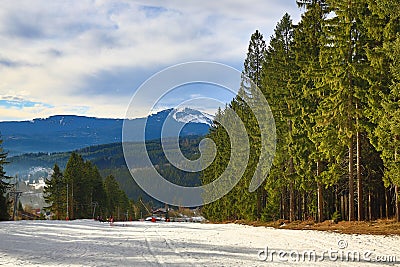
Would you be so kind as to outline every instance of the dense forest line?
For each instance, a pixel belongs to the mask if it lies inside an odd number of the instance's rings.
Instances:
[[[103,180],[97,168],[89,161],[84,161],[82,156],[72,152],[65,169],[62,173],[57,163],[54,167],[54,171],[51,177],[46,179],[46,185],[43,192],[45,200],[48,204],[47,209],[51,211],[55,219],[67,219],[90,218],[112,216],[118,220],[127,219],[134,217],[135,212],[133,203],[128,198],[126,194],[120,187],[114,176],[110,175]]]
[[[82,156],[83,159],[89,161],[99,169],[100,174],[104,177],[112,174],[123,187],[129,198],[136,199],[140,196],[147,201],[152,200],[137,185],[132,178],[126,166],[121,143],[113,143],[111,144],[97,145],[84,148],[70,152],[44,153],[30,153],[8,158],[9,164],[5,165],[7,172],[10,176],[18,176],[19,179],[27,179],[28,175],[32,176],[32,167],[38,167],[48,169],[52,169],[56,162],[61,170],[65,169],[70,156],[74,152]],[[162,147],[160,139],[146,141],[146,146],[150,159],[160,173],[169,180],[177,184],[181,184],[189,186],[199,185],[201,183],[198,173],[183,172],[169,164]],[[189,158],[196,158],[199,156],[198,145],[202,137],[193,135],[180,138],[180,148],[183,154]],[[138,153],[132,153],[133,161],[136,169],[144,166],[143,159]],[[140,143],[132,142],[129,147],[131,151],[137,151]],[[165,146],[168,151],[173,152],[168,145],[170,139],[164,139]],[[38,175],[45,176],[46,173],[39,172]]]
[[[125,219],[127,210],[130,218],[136,219],[140,216],[148,213],[147,209],[164,205],[145,193],[135,182],[126,166],[121,143],[115,143],[87,147],[71,152],[49,153],[31,153],[9,158],[0,145],[0,202],[2,214],[1,219],[6,220],[10,217],[8,213],[11,196],[6,193],[12,188],[14,179],[9,179],[4,170],[4,166],[13,171],[18,178],[22,178],[21,170],[29,171],[31,167],[41,167],[53,169],[52,178],[46,180],[48,185],[46,198],[50,209],[55,214],[55,218],[66,218],[66,197],[67,183],[75,185],[75,201],[69,200],[69,205],[76,208],[68,208],[71,213],[69,218],[92,218],[94,210],[97,215],[108,216],[112,214],[117,219]],[[169,163],[165,155],[160,139],[146,141],[146,146],[149,157],[159,173],[171,182],[185,186],[197,186],[201,184],[199,173],[195,173],[182,171]],[[179,143],[180,149],[185,156],[190,159],[195,159],[199,157],[198,145],[202,136],[186,136],[180,138]],[[141,175],[147,175],[148,171],[143,166],[143,158],[139,157],[139,153],[132,153],[137,168],[141,170]],[[71,168],[71,160],[79,163],[72,164],[78,166],[73,179],[78,179],[79,181],[70,182],[72,178],[68,176]],[[138,143],[132,142],[129,146],[130,150],[137,151]],[[172,153],[171,148],[168,147],[169,139],[164,140],[165,146]],[[45,177],[48,173],[39,173]]]
[[[44,190],[44,198],[49,205],[47,209],[51,211],[55,219],[69,218],[70,219],[106,217],[112,217],[117,220],[127,220],[138,219],[152,209],[163,204],[145,194],[134,181],[125,164],[115,164],[125,158],[122,152],[121,144],[117,145],[106,145],[101,147],[113,151],[112,155],[107,153],[95,161],[84,160],[82,156],[73,151],[62,173],[57,163],[54,167],[52,177],[46,180],[46,186]],[[145,141],[148,155],[153,164],[161,175],[175,184],[180,184],[184,186],[195,186],[200,185],[199,174],[182,171],[169,164],[162,147],[161,140]],[[198,145],[201,137],[194,136],[180,138],[179,146],[183,154],[187,157],[193,159],[198,158]],[[99,149],[90,147],[80,151],[87,153],[91,151],[99,157]],[[131,143],[131,150],[133,154],[137,154],[137,143]],[[139,168],[140,175],[146,175],[148,171]],[[127,192],[136,193],[135,197],[128,198]],[[131,187],[133,183],[135,190],[132,192],[128,191]],[[113,167],[108,170],[103,167]],[[168,138],[164,141],[168,145]],[[99,167],[104,168],[99,172]]]
[[[400,6],[397,0],[363,0],[355,1],[333,0],[298,0],[297,5],[304,10],[299,24],[295,25],[286,13],[276,27],[268,46],[259,30],[251,36],[243,72],[263,93],[268,102],[274,116],[277,135],[275,157],[269,174],[261,187],[251,194],[248,189],[260,154],[260,129],[253,112],[244,100],[252,98],[251,88],[242,87],[238,95],[225,109],[218,112],[216,119],[224,118],[227,109],[233,109],[245,124],[250,144],[250,157],[243,177],[230,193],[213,203],[204,206],[203,211],[206,217],[214,221],[237,220],[312,220],[321,221],[326,219],[345,220],[371,220],[379,218],[394,218],[400,220],[399,188],[400,184],[400,160],[398,154],[400,139]],[[230,140],[226,131],[217,121],[208,136],[217,144],[218,152],[213,164],[202,173],[202,183],[207,184],[219,177],[230,160]]]

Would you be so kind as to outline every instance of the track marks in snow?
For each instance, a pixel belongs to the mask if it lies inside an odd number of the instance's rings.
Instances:
[[[160,257],[162,255],[160,252],[160,256],[158,255],[154,246],[153,245],[151,240],[152,238],[148,232],[151,227],[147,227],[143,232],[146,245],[147,248],[150,254],[151,254],[152,259],[150,259],[148,259],[148,256],[144,255],[145,258],[148,263],[152,263],[154,259],[157,264],[156,265],[162,266],[166,266],[165,263]]]
[[[182,262],[188,266],[198,266],[195,262],[189,255],[188,253],[185,253],[181,251],[174,245],[173,241],[172,241],[166,237],[160,234],[159,230],[156,228],[155,227],[155,231],[159,237],[163,240],[168,248],[181,258]]]
[[[66,222],[56,221],[36,221],[0,222],[0,265],[11,266],[21,265],[26,266],[186,266],[274,266],[339,266],[387,266],[400,265],[400,236],[387,236],[349,235],[312,231],[281,230],[230,224],[224,225],[181,223],[156,223],[136,222],[111,225],[88,220]],[[260,261],[257,256],[257,252],[268,246],[269,249],[289,251],[294,250],[300,251],[313,250],[319,251],[338,248],[338,240],[347,241],[349,250],[362,251],[368,249],[379,255],[392,255],[397,257],[397,263],[383,264],[364,262],[349,262],[331,261],[327,258],[322,262],[281,262],[275,257],[274,262],[266,261]]]
[[[151,256],[159,266],[169,266],[172,264],[175,266],[197,266],[194,259],[193,259],[176,247],[173,241],[169,239],[166,235],[161,234],[159,230],[160,226],[159,224],[154,224],[154,225],[147,227],[143,232],[146,244]]]

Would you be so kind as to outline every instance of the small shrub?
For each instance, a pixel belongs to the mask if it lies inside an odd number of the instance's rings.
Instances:
[[[332,214],[332,218],[331,218],[333,222],[337,224],[341,219],[341,214],[337,211],[336,211]]]

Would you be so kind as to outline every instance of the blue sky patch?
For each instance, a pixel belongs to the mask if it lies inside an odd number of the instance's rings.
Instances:
[[[0,99],[0,107],[3,107],[8,109],[13,108],[20,109],[38,106],[43,107],[49,108],[53,108],[54,106],[45,103],[29,101],[25,100],[10,100]]]
[[[147,18],[155,18],[159,16],[160,14],[165,12],[168,11],[166,8],[159,6],[141,6],[140,9],[142,12],[143,10]]]

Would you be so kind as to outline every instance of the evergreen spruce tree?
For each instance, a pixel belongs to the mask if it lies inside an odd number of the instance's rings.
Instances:
[[[393,82],[390,88],[390,92],[386,95],[383,96],[381,104],[383,112],[379,112],[381,115],[379,119],[378,125],[375,130],[375,134],[377,138],[377,148],[382,151],[381,156],[383,160],[385,168],[384,179],[386,186],[393,185],[395,190],[396,219],[400,221],[399,189],[400,185],[400,177],[399,173],[400,169],[399,155],[400,135],[400,130],[399,126],[400,118],[400,107],[399,103],[400,99],[400,87],[399,83],[400,79],[399,70],[400,65],[398,60],[400,55],[400,37],[398,36],[396,40],[385,46],[390,52],[389,58],[392,60],[391,67],[391,73],[393,76]]]
[[[92,166],[89,170],[91,183],[90,198],[91,208],[94,208],[97,213],[93,215],[96,217],[96,214],[101,214],[105,213],[106,207],[106,203],[107,196],[104,187],[103,183],[103,179],[100,174],[98,169],[96,166]],[[97,209],[93,206],[96,205]],[[92,213],[92,210],[89,211]]]
[[[247,56],[244,62],[244,68],[243,72],[244,78],[242,81],[242,86],[236,98],[231,103],[232,109],[237,113],[244,123],[250,140],[250,158],[249,158],[247,171],[244,175],[242,182],[249,185],[259,160],[261,142],[260,144],[261,133],[256,119],[252,111],[244,101],[252,101],[252,92],[254,86],[261,90],[262,84],[263,65],[265,61],[266,49],[265,41],[262,34],[257,30],[251,36],[248,48]],[[266,191],[265,189],[266,181],[256,190],[256,208],[254,216],[259,220],[266,205]],[[242,197],[246,198],[247,193],[242,192]],[[252,84],[247,84],[247,81],[251,81]]]
[[[358,191],[358,219],[363,219],[362,211],[364,210],[363,205],[362,181],[360,163],[361,159],[360,152],[360,137],[363,130],[363,112],[367,88],[367,84],[364,78],[364,68],[367,67],[365,46],[367,42],[365,38],[365,30],[362,24],[362,16],[366,11],[366,5],[365,1],[326,0],[334,15],[324,21],[324,32],[323,45],[321,49],[321,61],[324,71],[323,82],[331,88],[331,94],[325,97],[321,105],[323,117],[338,128],[338,138],[348,149],[349,203],[349,220],[355,220],[354,157],[354,150],[356,150]]]
[[[268,101],[274,115],[275,123],[277,130],[277,148],[273,168],[284,169],[283,176],[286,181],[282,184],[287,184],[289,193],[289,220],[295,220],[296,207],[295,202],[295,192],[296,174],[294,158],[296,153],[294,145],[296,120],[300,116],[297,100],[299,96],[299,89],[296,76],[298,72],[292,47],[293,43],[293,31],[294,27],[291,18],[286,13],[276,27],[274,36],[271,38],[270,43],[267,49],[266,58],[263,71],[263,88],[265,96]],[[270,179],[281,179],[281,177],[273,177],[274,171],[271,171]],[[286,197],[285,190],[283,187],[283,202],[286,202]],[[287,205],[283,205],[285,210]],[[283,215],[287,212],[283,210]],[[281,176],[282,172],[278,171]]]
[[[265,59],[266,47],[265,41],[262,34],[257,30],[252,34],[250,40],[248,48],[247,56],[244,62],[244,67],[243,74],[247,77],[251,79],[251,80],[256,86],[261,87],[262,81],[262,70]]]
[[[370,86],[369,102],[370,110],[370,120],[374,124],[372,140],[374,145],[381,153],[381,157],[385,167],[384,178],[385,186],[394,186],[395,208],[397,221],[400,221],[399,176],[398,156],[399,134],[398,127],[399,117],[398,113],[399,108],[398,104],[399,98],[399,82],[400,78],[399,71],[400,64],[399,62],[400,52],[399,48],[400,44],[399,38],[400,26],[400,8],[397,2],[392,0],[374,1],[370,0],[368,3],[372,13],[366,20],[366,25],[369,35],[375,42],[368,47],[368,54],[371,64],[371,70],[368,74]],[[386,215],[389,216],[388,204],[386,202]]]
[[[110,175],[105,178],[104,185],[105,192],[107,197],[107,201],[106,205],[108,214],[109,216],[113,216],[116,220],[121,218],[117,218],[121,215],[121,212],[123,212],[129,209],[129,202],[127,198],[125,193],[120,189],[119,185],[114,176]]]
[[[314,181],[310,181],[310,184],[316,184],[317,198],[317,221],[324,221],[324,206],[323,187],[335,181],[332,176],[324,176],[331,178],[327,180],[322,179],[324,161],[328,160],[326,156],[323,152],[320,145],[322,141],[318,137],[318,128],[316,124],[318,120],[318,115],[317,108],[327,92],[327,88],[320,82],[323,71],[320,65],[321,38],[323,33],[322,26],[328,12],[328,8],[324,0],[305,0],[303,1],[297,1],[299,7],[305,7],[306,11],[302,14],[301,20],[294,32],[294,46],[296,57],[296,63],[299,67],[299,83],[302,88],[302,94],[298,99],[301,103],[301,119],[299,128],[301,133],[298,142],[300,146],[298,150],[302,151],[299,155],[299,169],[302,173],[297,172],[303,177],[315,176]]]
[[[399,153],[400,139],[400,33],[398,33],[395,41],[387,49],[391,52],[390,57],[392,61],[391,68],[393,79],[393,84],[391,85],[389,94],[382,104],[386,113],[387,125],[380,125],[385,128],[388,134],[385,149],[382,155],[386,168],[385,176],[386,180],[391,182],[395,187],[396,220],[400,222],[400,157]]]
[[[105,200],[106,196],[103,185],[103,180],[96,166],[95,166],[89,161],[85,161],[82,172],[83,172],[82,188],[78,190],[82,196],[81,201],[83,210],[82,211],[84,217],[89,218],[94,216],[93,212],[98,205],[100,209],[97,209],[98,212],[101,212],[105,207]]]
[[[67,193],[68,191],[68,206],[69,208],[68,213],[69,219],[82,218],[82,210],[83,206],[82,200],[85,196],[81,193],[86,190],[81,189],[85,186],[84,179],[85,181],[84,174],[84,162],[81,156],[74,152],[73,152],[70,157],[67,163],[64,173],[65,180],[68,188]]]
[[[203,185],[208,184],[212,182],[216,179],[223,173],[226,168],[229,161],[230,149],[230,144],[229,137],[226,131],[219,123],[224,115],[224,111],[220,108],[217,112],[212,126],[209,133],[206,137],[214,141],[216,148],[216,154],[214,159],[211,165],[202,171],[201,178]],[[227,219],[225,213],[228,207],[227,202],[231,200],[231,195],[229,194],[213,202],[208,204],[203,207],[203,211],[205,216],[211,220],[216,221],[222,221]],[[213,157],[210,153],[211,149],[207,148],[206,147],[204,157],[210,159]]]
[[[7,191],[11,186],[8,181],[11,178],[7,176],[3,168],[4,164],[9,163],[6,161],[7,155],[7,153],[3,151],[2,144],[3,140],[1,138],[0,141],[0,220],[8,220],[10,216],[8,212],[9,204],[6,194]]]
[[[250,157],[245,171],[243,176],[236,186],[226,195],[213,203],[208,204],[203,208],[203,212],[211,219],[219,221],[241,219],[251,220],[260,219],[263,207],[265,207],[265,200],[266,196],[264,187],[265,185],[260,186],[255,194],[249,192],[249,186],[259,159],[260,153],[260,131],[257,122],[253,113],[245,101],[252,97],[252,85],[261,86],[261,81],[262,69],[265,53],[265,42],[261,33],[257,30],[251,37],[248,50],[247,57],[245,61],[243,74],[246,78],[242,82],[238,95],[233,99],[227,108],[232,109],[240,118],[244,124],[249,138],[250,148]],[[230,145],[230,137],[224,128],[218,123],[221,119],[230,120],[221,109],[216,115],[217,119],[207,137],[212,139],[215,143],[217,148],[217,154],[211,166],[202,172],[202,183],[206,184],[211,182],[220,176],[225,170],[230,160],[231,152]],[[247,84],[247,79],[250,79],[253,84]],[[236,158],[241,155],[235,155]],[[229,175],[235,175],[234,173]]]
[[[46,207],[54,214],[54,218],[58,220],[62,219],[66,217],[66,185],[65,180],[61,171],[59,167],[56,163],[53,169],[53,174],[51,175],[51,179],[46,178],[45,182],[46,184],[43,193],[45,201],[50,206]]]

